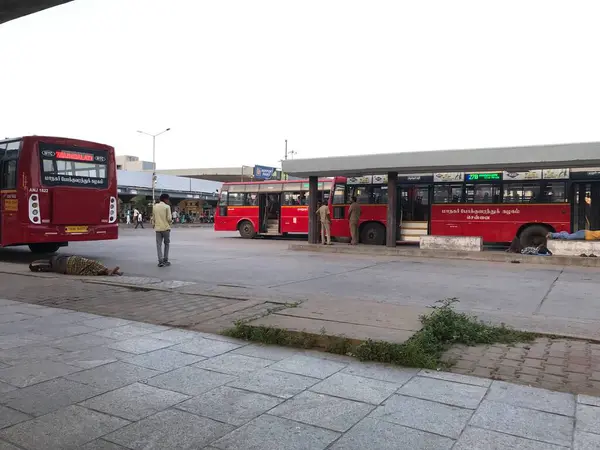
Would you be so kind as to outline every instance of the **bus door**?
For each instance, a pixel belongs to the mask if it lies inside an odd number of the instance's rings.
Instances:
[[[571,199],[572,209],[572,231],[575,232],[581,230],[600,230],[600,180],[596,181],[582,182],[573,182],[571,191],[572,195]]]
[[[280,234],[280,227],[279,227],[281,208],[281,193],[268,193],[259,193],[258,197],[259,207],[259,232],[271,235],[275,235]]]
[[[399,225],[399,233],[398,240],[406,242],[418,242],[421,236],[428,234],[430,213],[431,195],[431,187],[428,185],[400,185],[398,195],[397,221]]]

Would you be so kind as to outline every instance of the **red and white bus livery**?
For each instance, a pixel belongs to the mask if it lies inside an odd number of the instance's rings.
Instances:
[[[526,243],[530,237],[548,231],[576,231],[582,229],[600,229],[600,169],[557,169],[517,171],[500,171],[406,174],[397,176],[397,241],[402,242],[418,241],[421,235],[481,236],[486,243],[508,243],[517,235]],[[308,233],[308,181],[225,183],[220,194],[220,204],[215,221],[215,231],[239,231],[243,237],[250,238],[259,235],[280,235],[288,233]],[[387,176],[370,175],[350,178],[340,177],[319,180],[319,199],[329,204],[332,220],[331,231],[333,237],[349,237],[348,210],[350,198],[356,196],[361,206],[359,235],[361,243],[381,245],[385,243],[387,220]]]

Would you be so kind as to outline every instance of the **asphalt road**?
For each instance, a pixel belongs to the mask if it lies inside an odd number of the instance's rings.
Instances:
[[[129,275],[142,275],[167,279],[242,286],[250,289],[255,286],[267,287],[279,292],[341,298],[366,299],[378,302],[426,306],[440,299],[455,297],[459,299],[458,309],[475,312],[485,318],[490,314],[496,317],[506,316],[508,324],[537,315],[537,320],[570,319],[581,322],[592,322],[600,331],[599,269],[434,259],[386,257],[298,252],[287,250],[289,240],[273,240],[267,239],[243,240],[235,234],[217,233],[209,228],[186,228],[172,230],[171,267],[158,269],[153,229],[121,229],[119,241],[74,243],[60,252],[100,259],[108,266],[118,265]],[[33,258],[27,249],[2,249],[0,253],[0,260],[25,263]]]

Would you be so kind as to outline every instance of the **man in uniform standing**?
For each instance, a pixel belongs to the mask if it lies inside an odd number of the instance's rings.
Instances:
[[[318,202],[318,208],[316,213],[320,220],[321,228],[321,240],[323,245],[331,245],[330,226],[331,222],[329,209],[327,205],[321,203],[323,202]]]
[[[356,196],[351,196],[351,203],[349,207],[348,214],[350,229],[351,237],[351,241],[350,245],[358,245],[358,226],[361,213],[361,210],[357,200]]]

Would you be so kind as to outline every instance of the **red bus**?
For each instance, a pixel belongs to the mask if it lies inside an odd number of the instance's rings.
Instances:
[[[548,231],[576,231],[580,229],[600,229],[600,169],[589,168],[465,173],[440,173],[404,174],[398,176],[397,241],[402,242],[418,241],[421,235],[482,236],[485,243],[508,243],[517,235],[526,245],[536,236]],[[243,237],[250,238],[258,234],[273,235],[292,233],[308,233],[307,205],[304,200],[308,193],[308,181],[271,182],[225,183],[222,188],[215,224],[216,231],[239,231]],[[373,175],[360,177],[319,180],[319,198],[329,203],[332,220],[332,237],[349,237],[347,214],[350,198],[355,195],[361,205],[360,243],[384,245],[387,216],[387,176]],[[296,206],[296,199],[303,203]]]
[[[0,247],[23,245],[28,245],[33,252],[40,253],[53,252],[73,241],[118,239],[117,207],[117,185],[114,149],[110,146],[79,140],[53,137],[29,136],[0,141]]]

